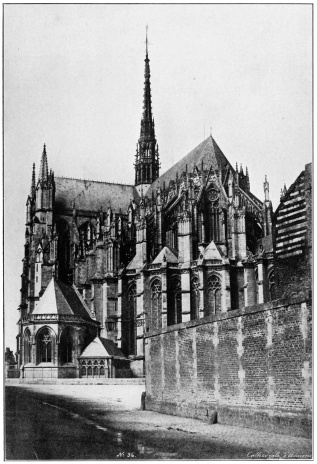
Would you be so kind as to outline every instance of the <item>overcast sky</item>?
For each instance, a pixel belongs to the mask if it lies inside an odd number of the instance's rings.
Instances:
[[[288,188],[312,158],[312,8],[308,5],[97,5],[54,5],[6,4],[4,8],[4,225],[6,345],[15,351],[20,293],[25,224],[25,205],[31,182],[32,162],[36,163],[37,175],[43,144],[47,145],[49,167],[58,175],[131,184],[135,181],[133,165],[142,111],[145,44],[145,26],[149,26],[149,56],[150,60],[153,110],[163,172],[194,148],[212,131],[213,136],[232,165],[238,163],[248,167],[252,192],[263,201],[263,177],[267,174],[274,210],[278,206],[280,189],[286,183]]]

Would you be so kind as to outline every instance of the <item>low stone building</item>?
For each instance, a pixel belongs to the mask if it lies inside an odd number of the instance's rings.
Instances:
[[[116,378],[121,377],[125,378],[132,377],[132,372],[130,369],[130,362],[117,347],[113,341],[100,337],[96,337],[84,350],[78,359],[79,365],[79,376],[82,378]]]

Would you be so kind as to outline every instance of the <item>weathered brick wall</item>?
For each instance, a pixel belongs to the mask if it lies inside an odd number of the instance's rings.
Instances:
[[[148,334],[145,341],[146,365],[146,408],[157,411],[209,420],[216,411],[219,423],[238,424],[264,430],[308,436],[311,430],[311,300],[302,298],[285,299],[232,311],[169,327]]]

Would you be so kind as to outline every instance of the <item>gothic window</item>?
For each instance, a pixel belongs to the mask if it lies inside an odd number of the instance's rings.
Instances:
[[[183,322],[182,321],[182,309],[181,286],[181,282],[179,277],[174,276],[171,282],[171,286],[169,294],[168,304],[167,325],[171,325]]]
[[[91,249],[95,240],[96,234],[96,230],[93,224],[87,221],[80,226],[79,229],[80,240],[83,242],[83,245],[85,249]]]
[[[162,296],[161,283],[159,279],[155,279],[152,284],[151,287],[151,312],[152,330],[160,329],[161,325],[161,320],[162,300]]]
[[[31,361],[31,335],[29,329],[26,329],[24,333],[23,345],[24,351],[24,364],[30,363]]]
[[[135,355],[136,353],[136,340],[137,336],[136,329],[136,308],[137,300],[136,289],[136,285],[135,283],[130,286],[128,294],[129,316],[128,322],[129,324],[129,354],[131,355]]]
[[[86,361],[81,361],[80,373],[81,377],[83,377],[87,375],[87,370]]]
[[[219,198],[219,192],[216,186],[212,185],[207,192],[207,197],[209,201],[208,215],[206,223],[207,229],[207,239],[209,242],[212,240],[216,242],[220,240],[220,221]]]
[[[91,377],[93,375],[92,366],[92,362],[90,361],[88,361],[87,366],[87,377]]]
[[[44,328],[38,335],[37,340],[37,352],[38,362],[41,363],[53,362],[53,349],[52,344],[53,346],[52,334],[51,332],[48,328]]]
[[[206,312],[205,316],[216,314],[220,312],[221,312],[221,285],[220,280],[216,275],[212,275],[208,278],[207,287],[207,305]]]
[[[178,246],[177,239],[178,221],[177,216],[177,212],[175,208],[174,208],[165,219],[165,228],[166,232],[165,239],[166,245],[170,248],[177,250]]]
[[[61,364],[70,363],[73,361],[73,350],[72,333],[70,328],[66,328],[62,333],[61,335],[59,347],[60,353],[60,358]]]
[[[198,278],[197,277],[193,277],[191,283],[191,320],[200,318],[199,317],[199,305],[200,301],[199,286]]]

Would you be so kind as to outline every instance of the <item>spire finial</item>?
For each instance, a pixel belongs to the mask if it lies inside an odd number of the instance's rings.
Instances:
[[[146,25],[146,56],[148,56],[148,25]]]
[[[31,186],[31,190],[30,194],[31,198],[33,198],[35,194],[36,182],[35,167],[35,163],[33,163],[32,178]]]
[[[48,179],[48,165],[46,149],[46,144],[44,143],[43,149],[40,166],[39,179],[41,182],[45,181],[45,183]]]

